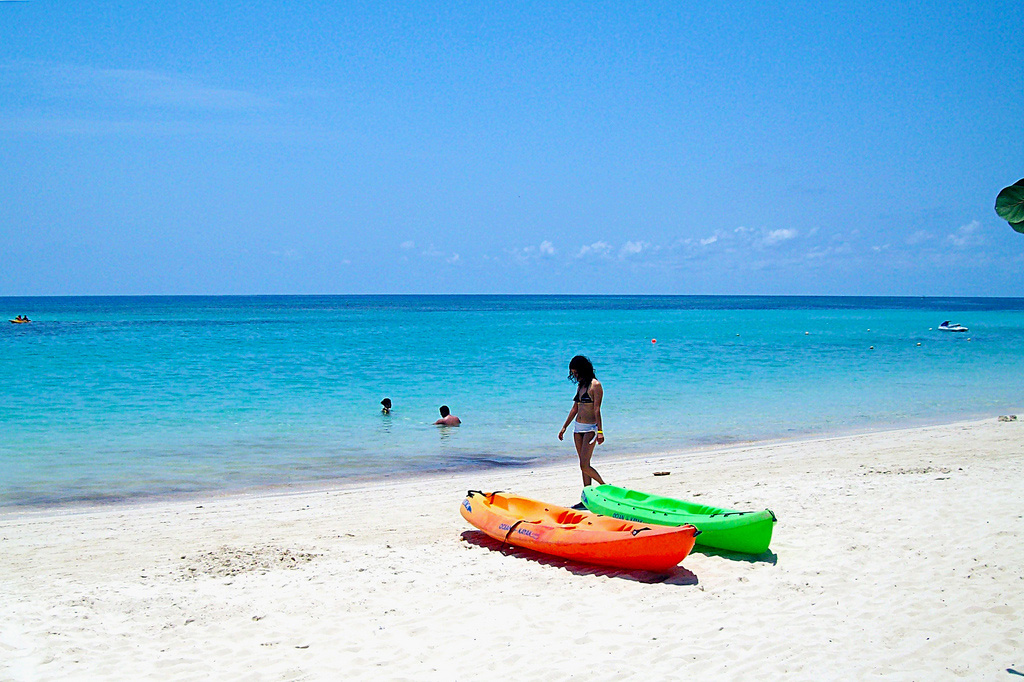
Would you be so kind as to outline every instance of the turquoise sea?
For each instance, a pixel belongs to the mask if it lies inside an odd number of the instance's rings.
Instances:
[[[603,413],[607,441],[595,460],[740,442],[891,427],[998,414],[1024,406],[1024,299],[791,297],[615,296],[438,296],[325,296],[0,298],[4,319],[23,313],[34,321],[24,326],[5,323],[0,334],[0,506],[45,505],[382,477],[434,470],[516,465],[575,458],[572,443],[556,438],[575,389],[566,379],[568,361],[577,352],[590,356],[606,391]],[[463,427],[443,429],[432,425],[443,402],[463,420]],[[966,334],[939,332],[936,327],[946,318],[970,327]],[[395,401],[392,415],[381,415],[379,402],[386,396]]]

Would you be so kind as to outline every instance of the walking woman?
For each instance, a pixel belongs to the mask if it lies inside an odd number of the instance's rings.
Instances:
[[[578,355],[570,360],[568,379],[578,385],[572,407],[564,424],[558,435],[559,440],[563,440],[564,435],[569,425],[575,417],[574,440],[579,460],[584,486],[591,485],[593,481],[604,485],[604,481],[590,463],[596,445],[605,442],[602,428],[601,405],[603,397],[603,388],[600,382],[596,379],[592,363],[586,356]]]

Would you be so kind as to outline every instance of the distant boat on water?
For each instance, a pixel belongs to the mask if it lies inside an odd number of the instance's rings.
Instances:
[[[964,326],[957,323],[952,323],[948,320],[940,324],[937,328],[941,331],[954,332],[967,332],[968,328]]]

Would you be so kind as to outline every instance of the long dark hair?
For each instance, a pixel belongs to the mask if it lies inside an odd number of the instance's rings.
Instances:
[[[591,382],[596,378],[593,366],[590,360],[586,356],[580,355],[573,357],[569,364],[569,372],[568,379],[586,388],[590,387]],[[572,372],[575,371],[575,376]]]

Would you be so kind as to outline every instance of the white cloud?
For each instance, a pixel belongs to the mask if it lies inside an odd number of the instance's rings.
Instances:
[[[650,247],[650,243],[641,241],[633,242],[635,241],[627,241],[621,248],[619,254],[621,259],[622,258],[639,254]]]
[[[933,235],[925,230],[917,230],[906,239],[905,241],[907,245],[915,246],[929,241],[933,239]]]
[[[980,228],[980,223],[976,220],[960,227],[953,233],[949,234],[946,238],[946,242],[956,248],[962,248],[973,245],[981,244],[984,240],[978,232]]]
[[[422,251],[421,254],[424,258],[440,260],[442,259],[449,264],[455,264],[461,262],[461,256],[457,253],[448,253],[436,248],[432,243],[428,248]]]
[[[839,253],[848,251],[848,246],[843,244],[843,247],[836,248],[831,246],[821,247],[815,247],[806,252],[805,257],[808,260],[814,260],[827,258]]]
[[[668,249],[687,254],[687,258],[694,259],[717,257],[729,257],[744,253],[751,254],[794,240],[802,236],[798,230],[791,228],[769,230],[741,225],[730,229],[717,229],[703,237],[690,237],[676,239]],[[819,248],[812,252],[814,257],[821,258],[824,252]],[[660,250],[657,245],[647,245],[652,252]],[[810,243],[806,247],[813,249],[816,244]],[[822,238],[819,232],[818,239]]]
[[[401,243],[400,246],[403,250],[410,250],[415,248],[415,242],[411,240],[408,240]]]
[[[611,250],[611,246],[607,243],[603,241],[599,241],[592,244],[581,246],[576,255],[577,258],[582,258],[591,254],[601,257],[607,257]]]
[[[541,258],[549,258],[557,254],[557,250],[550,241],[545,240],[538,246],[530,246],[519,248],[506,249],[506,253],[510,254],[518,263],[526,263]]]
[[[24,62],[19,64],[4,66],[8,71],[17,70],[32,77],[49,92],[65,98],[78,98],[159,108],[171,107],[192,110],[242,111],[263,109],[274,104],[266,98],[243,90],[207,85],[197,80],[171,72],[142,69],[109,69],[75,65],[38,62]]]
[[[797,236],[797,231],[793,229],[778,229],[767,233],[762,240],[765,245],[771,245],[792,239]]]

